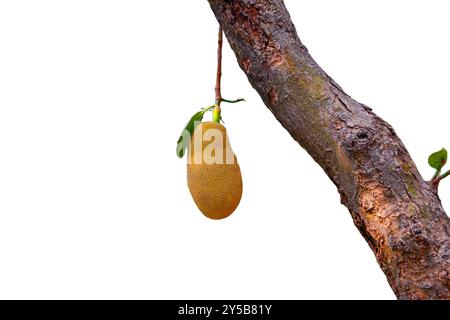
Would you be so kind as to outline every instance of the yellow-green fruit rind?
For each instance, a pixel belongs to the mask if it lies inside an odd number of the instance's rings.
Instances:
[[[196,128],[191,140],[188,157],[187,174],[188,186],[195,203],[201,212],[206,216],[212,219],[222,219],[227,217],[233,213],[237,207],[242,196],[242,180],[240,168],[236,158],[229,144],[225,127],[218,123],[214,122],[204,122]],[[222,133],[223,139],[223,163],[215,163],[209,164],[202,160],[200,163],[194,163],[195,154],[203,151],[206,146],[215,142],[207,141],[203,141],[195,146],[194,138],[203,137],[203,134],[210,129],[218,129]],[[231,154],[233,155],[231,164],[225,162],[226,158]]]

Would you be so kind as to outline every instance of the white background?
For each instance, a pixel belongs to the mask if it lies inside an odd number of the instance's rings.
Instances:
[[[198,109],[213,103],[217,23],[206,0],[186,1],[15,1],[0,1],[0,298],[160,298],[309,299],[318,298],[395,299],[370,249],[353,224],[348,212],[340,203],[336,189],[323,172],[278,123],[249,84],[227,43],[224,48],[223,93],[226,98],[245,97],[247,103],[224,106],[223,116],[243,173],[244,193],[239,209],[227,220],[215,221],[204,218],[192,201],[186,183],[186,163],[175,156],[176,141],[185,122]],[[450,148],[449,124],[450,25],[448,1],[306,1],[285,1],[301,38],[320,65],[353,97],[370,106],[396,129],[426,179],[434,173],[426,161],[428,154],[444,146]],[[440,192],[444,205],[450,210],[450,181],[443,181]]]

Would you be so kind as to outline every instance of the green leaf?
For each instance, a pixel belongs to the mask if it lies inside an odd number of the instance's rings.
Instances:
[[[430,166],[437,170],[441,170],[444,165],[446,164],[448,155],[447,150],[443,148],[443,149],[431,154],[428,159],[428,162]]]
[[[210,110],[214,107],[214,105],[203,109],[194,114],[185,126],[179,138],[178,139],[177,144],[176,153],[179,158],[182,158],[184,155],[188,145],[190,141],[190,137],[192,136],[196,126],[201,122],[205,113]]]

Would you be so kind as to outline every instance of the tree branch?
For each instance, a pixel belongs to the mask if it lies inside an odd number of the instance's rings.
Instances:
[[[298,37],[283,0],[209,0],[210,5],[235,53],[240,66],[269,109],[292,136],[316,161],[335,184],[341,196],[341,201],[349,209],[355,224],[370,246],[396,295],[401,299],[450,299],[450,220],[444,212],[435,189],[421,177],[409,154],[391,126],[372,112],[370,108],[352,99],[318,66]]]

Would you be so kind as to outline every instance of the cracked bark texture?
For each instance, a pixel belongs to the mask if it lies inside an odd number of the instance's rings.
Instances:
[[[436,190],[421,177],[407,150],[390,125],[375,114],[372,109],[352,99],[316,63],[298,37],[283,0],[209,0],[210,5],[236,55],[239,64],[269,109],[291,135],[314,159],[323,169],[336,186],[341,196],[341,201],[349,210],[355,224],[372,249],[394,292],[399,299],[450,299],[450,220],[444,211]]]

